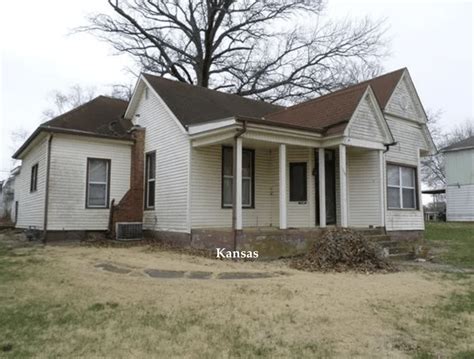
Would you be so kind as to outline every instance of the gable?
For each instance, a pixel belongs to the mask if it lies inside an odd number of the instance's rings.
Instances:
[[[388,126],[379,108],[373,93],[369,88],[360,101],[344,133],[348,137],[371,141],[373,142],[390,143],[392,140]]]
[[[385,112],[421,123],[425,123],[425,118],[424,111],[413,84],[407,72],[405,72],[399,82],[391,96],[385,108]]]

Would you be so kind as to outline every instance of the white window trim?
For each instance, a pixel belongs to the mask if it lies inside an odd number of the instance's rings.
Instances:
[[[250,168],[251,175],[249,176],[244,176],[243,173],[243,167],[242,170],[242,183],[246,180],[250,181],[249,196],[249,203],[243,203],[244,199],[242,196],[242,207],[245,208],[253,208],[252,202],[253,194],[253,186],[252,175],[255,176],[254,172],[253,174],[254,166],[253,161],[255,160],[254,155],[251,155],[251,159]],[[222,179],[231,179],[233,184],[234,175],[228,175],[224,174]],[[233,204],[234,203],[226,203],[222,202],[224,208],[232,208]],[[234,149],[231,147],[227,147],[229,148],[233,150]],[[244,148],[242,152],[246,151]],[[250,154],[253,151],[249,151]]]
[[[154,191],[155,191],[154,195],[156,198],[156,152],[150,152],[146,154],[146,167],[147,165],[146,172],[147,177],[146,180],[146,184],[147,188],[146,189],[145,208],[148,209],[154,209],[155,205],[150,205],[149,202],[150,184],[151,182],[155,183]],[[154,164],[155,172],[152,178],[150,177],[149,176],[151,171],[150,170],[150,163],[152,162],[147,159],[151,157],[155,158],[154,159]]]
[[[399,192],[399,199],[400,207],[392,207],[388,206],[388,210],[416,210],[417,208],[416,180],[416,174],[415,176],[416,169],[412,167],[393,164],[388,163],[388,167],[389,166],[397,167],[398,171],[399,179],[399,185],[392,185],[388,184],[388,175],[387,178],[387,188],[397,188]],[[414,187],[408,186],[404,186],[402,182],[402,168],[407,168],[412,170],[412,178],[415,185]],[[403,200],[403,189],[409,189],[413,190],[414,207],[404,207]],[[387,206],[388,204],[388,198],[387,200]]]
[[[87,173],[88,180],[87,187],[88,185],[87,202],[87,207],[90,208],[107,208],[108,206],[108,185],[109,177],[108,179],[109,173],[109,160],[105,159],[93,158],[89,158],[88,161],[89,163],[91,160],[104,161],[106,165],[106,169],[105,174],[106,172],[105,182],[99,181],[91,181],[90,178],[90,167],[88,164],[88,175]],[[105,185],[105,191],[104,204],[102,205],[94,205],[90,204],[90,196],[91,192],[90,189],[90,185],[94,185],[93,184]]]

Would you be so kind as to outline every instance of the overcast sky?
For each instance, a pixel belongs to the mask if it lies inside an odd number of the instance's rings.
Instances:
[[[94,0],[68,1],[62,0],[3,1],[0,7],[0,172],[0,179],[4,178],[11,165],[10,157],[12,153],[10,134],[16,129],[23,128],[31,132],[40,124],[42,112],[50,105],[52,90],[65,90],[75,84],[87,87],[95,87],[103,93],[109,84],[132,82],[134,78],[124,69],[134,65],[126,56],[115,56],[109,46],[86,34],[69,35],[71,28],[85,24],[84,16],[90,12],[107,11],[106,1]],[[473,1],[413,1],[328,0],[326,15],[335,18],[358,17],[387,18],[388,34],[391,39],[391,55],[384,63],[385,70],[390,71],[402,67],[408,67],[425,108],[443,110],[442,125],[447,129],[474,116],[473,71]]]

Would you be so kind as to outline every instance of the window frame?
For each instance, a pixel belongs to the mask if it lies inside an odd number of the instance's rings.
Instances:
[[[418,211],[419,209],[418,179],[418,170],[417,166],[409,165],[400,163],[392,162],[386,162],[386,169],[385,173],[386,177],[386,202],[387,210],[396,211]],[[388,188],[397,188],[400,202],[400,207],[390,207],[388,197]],[[414,187],[404,186],[402,180],[402,168],[407,168],[413,171]],[[414,207],[403,207],[403,189],[408,189],[413,190],[414,194]],[[391,166],[398,167],[399,185],[389,185],[388,180],[388,167]]]
[[[87,157],[86,178],[86,186],[85,209],[109,209],[110,205],[110,185],[111,163],[111,159],[90,157]],[[89,187],[90,183],[89,179],[90,175],[90,161],[93,160],[105,161],[107,165],[107,169],[106,171],[107,177],[107,181],[105,182],[106,186],[106,201],[105,206],[99,205],[89,205]],[[104,184],[104,182],[93,182],[96,184]]]
[[[221,209],[232,209],[234,204],[224,204],[224,178],[231,178],[233,184],[234,172],[233,174],[234,166],[233,162],[234,156],[233,146],[222,146],[221,155]],[[250,205],[242,204],[243,209],[255,209],[255,149],[243,148],[242,153],[246,152],[250,153],[251,159],[251,167],[250,165],[251,172],[251,176],[244,177],[242,174],[242,183],[244,179],[251,181],[250,188],[250,198],[251,202]],[[232,157],[232,176],[226,175],[224,173],[224,151],[231,149]]]
[[[306,162],[290,162],[289,165],[289,173],[288,171],[289,178],[288,185],[289,197],[288,195],[289,202],[296,202],[298,203],[303,202],[307,203],[308,201],[308,163]],[[305,199],[304,200],[298,199],[292,199],[292,190],[291,192],[292,186],[291,187],[292,179],[292,168],[299,166],[303,166],[302,165],[304,166],[304,195]]]
[[[150,151],[145,153],[145,174],[144,178],[145,182],[144,191],[145,189],[144,206],[144,210],[154,210],[155,208],[156,196],[156,150],[152,151]],[[148,165],[148,163],[147,159],[151,156],[153,156],[154,160],[155,170],[154,177],[151,181],[148,177],[149,171]],[[149,206],[148,199],[149,187],[149,183],[153,182],[155,185],[154,191],[155,193],[153,206]]]
[[[30,179],[30,193],[36,192],[37,190],[38,175],[39,163],[35,163],[31,168]]]

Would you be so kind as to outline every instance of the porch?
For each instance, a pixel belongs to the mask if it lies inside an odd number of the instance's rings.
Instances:
[[[191,155],[191,233],[208,230],[225,231],[232,229],[239,231],[246,229],[267,231],[273,229],[293,231],[324,228],[330,226],[366,228],[373,227],[384,227],[384,144],[343,136],[322,139],[319,134],[295,129],[267,129],[264,125],[246,124],[239,127],[225,126],[218,130],[194,128]]]

